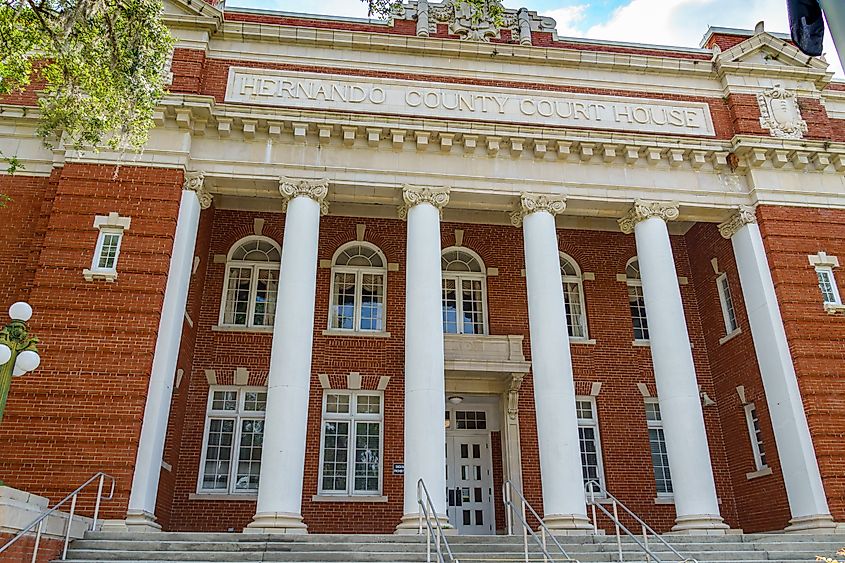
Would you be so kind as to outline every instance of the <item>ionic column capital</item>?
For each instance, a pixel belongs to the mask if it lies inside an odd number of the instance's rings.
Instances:
[[[536,212],[545,211],[555,216],[563,212],[566,207],[566,198],[563,196],[547,195],[528,193],[521,193],[519,202],[516,205],[514,211],[510,214],[511,222],[514,226],[520,227],[523,221],[526,216]]]
[[[654,217],[660,218],[667,222],[678,218],[679,214],[679,204],[674,202],[664,202],[640,200],[636,200],[631,209],[627,212],[625,216],[617,221],[623,233],[628,234],[633,233],[636,224],[647,219]]]
[[[279,181],[279,191],[283,198],[282,211],[286,212],[289,203],[296,197],[303,196],[310,198],[319,204],[321,215],[326,215],[328,212],[328,203],[325,199],[328,193],[328,179],[310,180],[298,180],[285,177],[281,177]]]
[[[442,214],[442,208],[448,204],[450,198],[449,194],[451,190],[447,187],[434,187],[414,186],[405,184],[403,187],[403,205],[399,207],[398,212],[399,218],[403,220],[407,218],[408,211],[413,207],[419,204],[426,203],[433,205]]]
[[[204,188],[204,171],[189,171],[185,173],[183,186],[183,190],[187,190],[195,192],[199,201],[201,209],[208,209],[211,205],[213,196]]]
[[[756,223],[756,218],[755,207],[749,206],[741,205],[735,213],[727,220],[718,225],[720,234],[726,239],[730,239],[739,229],[748,224]]]

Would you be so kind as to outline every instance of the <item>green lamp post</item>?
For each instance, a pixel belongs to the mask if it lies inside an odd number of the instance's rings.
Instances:
[[[30,333],[26,323],[32,317],[32,309],[30,305],[24,302],[16,302],[9,309],[10,322],[0,330],[0,422],[2,422],[5,407],[13,377],[21,376],[36,369],[40,363],[40,357],[37,352],[36,345],[38,341],[36,337]]]

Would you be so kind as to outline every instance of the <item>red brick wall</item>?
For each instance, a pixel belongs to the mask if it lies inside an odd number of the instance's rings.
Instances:
[[[99,470],[106,471],[118,479],[115,499],[104,504],[105,518],[124,517],[126,508],[178,207],[182,175],[180,171],[125,166],[116,171],[114,167],[72,164],[57,172],[51,208],[29,297],[34,313],[30,326],[40,339],[41,367],[13,383],[0,437],[0,476],[11,486],[58,500]],[[93,217],[114,211],[133,219],[122,243],[117,282],[85,282],[81,271],[90,266],[97,235]],[[3,263],[17,249],[3,247]],[[27,184],[30,180],[16,177],[6,182]]]
[[[333,217],[322,218],[319,258],[329,260],[340,245],[356,239],[356,222],[367,225],[365,239],[381,247],[389,262],[399,263],[400,271],[388,273],[387,304],[389,338],[342,337],[322,335],[327,323],[330,269],[318,269],[310,409],[302,512],[311,532],[392,532],[402,513],[402,476],[392,476],[391,466],[402,461],[404,270],[405,225],[397,220]],[[655,492],[642,397],[635,386],[637,382],[653,383],[649,348],[633,347],[626,285],[615,280],[635,251],[633,238],[617,233],[567,230],[559,232],[561,250],[575,257],[584,271],[596,273],[596,280],[584,282],[591,338],[598,340],[594,345],[573,345],[573,362],[580,392],[595,380],[604,383],[597,401],[607,486],[660,530],[672,526],[675,514],[672,505],[654,505]],[[205,297],[196,323],[197,341],[184,418],[171,528],[187,530],[237,530],[248,524],[255,510],[254,500],[232,501],[190,500],[196,490],[208,389],[203,369],[215,369],[219,383],[231,383],[235,367],[248,367],[251,385],[266,384],[271,334],[217,332],[210,329],[217,324],[225,266],[211,262],[215,254],[226,254],[235,241],[252,233],[254,217],[265,218],[264,235],[282,241],[283,215],[216,210],[207,259]],[[337,380],[351,371],[359,371],[371,384],[382,374],[392,377],[385,393],[383,492],[390,501],[370,504],[312,502],[317,489],[321,389],[316,374],[327,373]],[[442,246],[454,245],[454,229],[464,229],[463,245],[479,253],[487,266],[499,268],[499,275],[487,278],[490,334],[522,334],[525,338],[524,353],[530,358],[521,230],[506,226],[443,224]],[[520,417],[525,495],[540,512],[542,508],[532,384],[527,376],[520,395]],[[722,500],[722,514],[733,527],[739,524],[717,407],[704,408],[718,492]],[[694,284],[681,286],[699,381],[711,396],[715,395]],[[672,237],[679,275],[693,277],[684,237]],[[499,510],[499,490],[493,492]]]
[[[35,541],[34,534],[30,534],[22,539],[17,541],[15,545],[4,552],[0,556],[0,563],[31,563]],[[41,537],[40,544],[36,563],[49,563],[56,559],[61,553],[64,543],[62,539]],[[0,547],[8,541],[15,535],[7,532],[0,532]]]
[[[720,235],[716,225],[699,223],[686,233],[695,291],[700,307],[700,316],[716,394],[712,397],[716,402],[722,426],[730,476],[734,491],[740,527],[747,532],[765,531],[785,528],[791,518],[767,404],[757,362],[731,242]],[[743,406],[736,389],[738,385],[744,386],[746,401],[755,403],[760,422],[767,463],[772,470],[772,475],[748,479],[745,474],[756,471],[755,463]],[[720,340],[726,333],[716,281],[717,276],[711,263],[712,258],[717,258],[719,272],[726,272],[740,333],[721,345]]]
[[[845,360],[845,315],[830,316],[824,312],[815,272],[807,257],[822,251],[835,256],[845,265],[845,211],[790,207],[762,206],[758,209],[758,218],[766,249],[805,408],[831,512],[836,520],[845,519],[845,470],[841,461],[842,437],[845,432],[845,423],[843,367]],[[834,270],[840,294],[845,296],[845,269]]]

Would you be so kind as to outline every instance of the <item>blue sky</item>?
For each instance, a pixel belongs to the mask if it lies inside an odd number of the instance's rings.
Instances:
[[[767,31],[788,32],[785,0],[506,0],[505,5],[511,8],[525,7],[555,18],[559,35],[666,45],[697,47],[708,25],[752,29],[758,21],[764,21]],[[363,17],[367,16],[366,5],[359,0],[322,0],[318,3],[305,3],[300,0],[227,0],[227,5],[297,12]],[[843,78],[841,66],[828,36],[826,46],[827,59],[839,78]]]

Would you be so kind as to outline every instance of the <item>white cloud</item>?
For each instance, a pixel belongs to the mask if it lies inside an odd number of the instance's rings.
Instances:
[[[585,17],[585,11],[589,8],[589,4],[580,4],[578,5],[568,6],[550,10],[541,11],[542,16],[552,17],[557,22],[557,31],[560,36],[582,36],[584,32],[580,25],[583,21]]]

